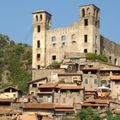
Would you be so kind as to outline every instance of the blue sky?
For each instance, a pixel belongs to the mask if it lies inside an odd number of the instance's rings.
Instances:
[[[119,14],[120,8],[120,1],[118,0],[114,1],[114,0],[109,1],[107,0],[1,0],[0,3],[0,33],[2,33],[7,35],[11,38],[10,39],[15,41],[18,43],[26,43],[31,44],[32,42],[32,12],[39,9],[46,10],[52,14],[52,28],[61,27],[67,26],[76,21],[79,21],[79,6],[81,5],[90,4],[94,4],[100,8],[101,12],[100,19],[101,23],[100,27],[102,28],[100,30],[101,34],[110,39],[120,44],[120,37],[119,39],[120,33],[120,12]]]

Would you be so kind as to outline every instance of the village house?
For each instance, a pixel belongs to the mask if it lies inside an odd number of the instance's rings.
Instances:
[[[115,75],[117,76],[111,76],[110,80],[111,80],[110,86],[112,93],[111,94],[112,98],[120,100],[120,75]]]

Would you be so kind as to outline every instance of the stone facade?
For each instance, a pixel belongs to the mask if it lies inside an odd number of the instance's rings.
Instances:
[[[120,50],[119,52],[120,48],[120,45],[115,43],[115,42],[112,41],[102,36],[100,37],[101,45],[101,53],[106,54],[107,58],[108,56],[109,63],[115,64],[116,65],[120,65]]]
[[[33,13],[33,62],[32,67],[36,69],[40,69],[41,67],[45,67],[52,63],[53,61],[57,61],[61,62],[64,58],[66,53],[68,52],[72,53],[73,52],[80,53],[84,53],[91,52],[99,54],[100,52],[100,38],[99,27],[100,15],[99,8],[98,8],[94,5],[87,5],[85,6],[81,6],[80,9],[80,21],[79,23],[75,23],[71,25],[68,27],[62,28],[52,29],[50,25],[51,25],[51,16],[48,12],[44,11],[37,11]]]
[[[40,69],[42,67],[46,67],[50,65],[53,61],[57,61],[61,62],[65,58],[67,53],[71,53],[69,54],[76,53],[98,53],[96,54],[104,53],[112,64],[120,65],[120,56],[118,49],[120,49],[120,46],[113,42],[100,35],[100,9],[94,5],[90,4],[92,5],[85,5],[80,7],[80,22],[76,22],[69,26],[64,28],[57,28],[55,29],[51,28],[51,24],[52,20],[51,14],[46,11],[37,11],[33,12],[33,59],[32,68],[36,69]]]

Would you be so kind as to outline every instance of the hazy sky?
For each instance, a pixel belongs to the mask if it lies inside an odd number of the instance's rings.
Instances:
[[[101,26],[100,24],[101,29],[100,30],[101,34],[110,39],[119,43],[120,45],[120,37],[119,39],[120,33],[120,0],[0,0],[0,33],[2,33],[8,35],[10,38],[18,43],[27,43],[31,44],[32,42],[32,12],[39,9],[46,10],[52,14],[52,28],[61,27],[67,26],[76,21],[79,21],[79,6],[81,5],[90,4],[94,4],[100,8],[101,12],[100,18]]]

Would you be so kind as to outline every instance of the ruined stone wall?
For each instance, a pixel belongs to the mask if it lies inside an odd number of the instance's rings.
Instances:
[[[109,63],[115,64],[116,65],[120,65],[120,45],[102,36],[101,35],[101,40],[100,38],[101,44],[101,53],[103,53],[108,57]]]

